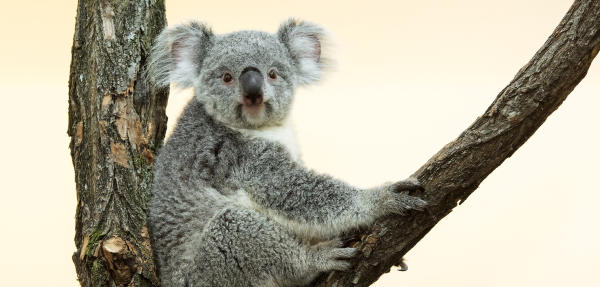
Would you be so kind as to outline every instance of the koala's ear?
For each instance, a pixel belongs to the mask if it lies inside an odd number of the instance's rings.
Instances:
[[[281,24],[276,36],[288,49],[296,67],[297,79],[298,84],[308,84],[319,80],[324,69],[328,63],[328,59],[324,56],[323,49],[326,43],[326,31],[322,28],[314,24],[305,22],[297,21],[294,19],[290,19]]]
[[[147,76],[154,86],[159,88],[167,86],[172,82],[183,88],[190,87],[199,75],[201,67],[207,52],[211,45],[214,36],[209,27],[197,22],[190,23],[164,29],[155,40],[150,55]]]

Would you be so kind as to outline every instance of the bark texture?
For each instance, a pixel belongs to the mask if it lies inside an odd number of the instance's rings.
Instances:
[[[363,256],[358,259],[356,267],[350,272],[335,272],[322,277],[313,285],[318,286],[368,286],[401,261],[402,256],[414,246],[438,222],[469,196],[489,174],[520,147],[564,100],[585,75],[593,59],[600,49],[600,0],[576,0],[566,15],[544,45],[501,92],[485,113],[481,116],[455,140],[447,145],[413,174],[425,185],[426,190],[421,196],[431,204],[425,212],[415,213],[408,217],[393,217],[380,219],[372,228],[356,235],[359,240],[351,244],[363,250]]]
[[[70,147],[74,165],[77,194],[76,231],[75,242],[78,249],[73,258],[81,286],[158,286],[147,229],[145,225],[147,204],[151,190],[153,159],[163,140],[166,128],[165,109],[169,92],[156,93],[148,88],[143,77],[143,70],[152,40],[166,24],[163,0],[129,1],[101,0],[79,0],[69,85],[69,122],[68,133],[71,137]],[[427,188],[421,196],[431,203],[426,212],[414,213],[407,217],[390,217],[379,220],[369,229],[356,234],[357,240],[350,244],[361,249],[362,254],[351,272],[336,272],[322,276],[312,285],[317,286],[368,286],[400,261],[403,255],[415,245],[433,226],[473,192],[482,180],[524,143],[562,102],[585,75],[593,59],[600,49],[600,0],[576,0],[570,10],[544,45],[498,96],[486,112],[455,140],[447,145],[414,174]]]
[[[164,0],[128,1],[104,0],[80,0],[78,4],[69,83],[69,120],[68,133],[71,138],[70,147],[75,173],[77,199],[75,243],[78,249],[72,256],[81,286],[160,286],[155,271],[147,229],[145,225],[147,204],[151,191],[153,159],[164,138],[167,118],[165,112],[169,91],[156,92],[150,90],[145,81],[143,71],[152,41],[166,24]]]

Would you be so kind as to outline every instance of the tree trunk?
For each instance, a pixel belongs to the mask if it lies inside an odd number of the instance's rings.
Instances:
[[[349,272],[335,272],[322,277],[313,285],[318,286],[368,286],[400,262],[402,257],[444,217],[467,198],[491,172],[516,151],[559,106],[585,75],[592,61],[600,49],[600,0],[577,0],[544,45],[501,92],[485,113],[481,116],[454,141],[448,144],[414,174],[424,185],[426,190],[421,196],[430,203],[426,212],[414,213],[409,217],[390,217],[379,220],[368,230],[355,235],[359,239],[351,244],[362,250],[362,254],[353,270]]]
[[[144,78],[144,68],[152,41],[166,24],[164,0],[124,1],[104,0],[98,1],[80,0],[78,4],[69,83],[69,120],[68,133],[71,138],[70,147],[75,173],[77,196],[76,225],[75,243],[78,249],[72,256],[81,286],[160,286],[154,267],[146,223],[146,215],[148,200],[151,193],[153,159],[164,138],[167,118],[165,112],[169,91],[155,92],[150,90]]]
[[[73,46],[69,91],[69,125],[70,145],[75,171],[78,203],[77,207],[75,244],[79,249],[73,256],[80,282],[84,286],[158,286],[147,230],[145,226],[147,202],[151,191],[153,158],[162,142],[166,127],[165,110],[168,94],[149,90],[142,73],[152,40],[165,24],[164,1],[127,1],[123,4],[110,0],[98,1],[80,0]],[[600,0],[577,0],[546,43],[500,94],[484,114],[455,140],[442,149],[414,174],[427,188],[421,196],[430,203],[426,212],[416,212],[406,217],[389,217],[380,219],[370,228],[357,233],[352,245],[361,249],[362,254],[351,272],[336,272],[321,276],[313,286],[368,286],[395,265],[399,264],[403,255],[409,250],[440,220],[477,188],[481,181],[524,143],[562,102],[585,75],[590,64],[600,49]]]

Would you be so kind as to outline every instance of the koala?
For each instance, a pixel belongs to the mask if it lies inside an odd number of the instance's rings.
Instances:
[[[304,167],[289,118],[296,87],[313,83],[319,80],[328,61],[323,52],[326,43],[325,30],[314,24],[290,19],[282,24],[275,34],[257,31],[241,31],[217,36],[204,24],[193,22],[165,29],[154,42],[149,61],[148,77],[158,89],[173,83],[182,88],[194,88],[194,95],[182,113],[172,134],[158,153],[149,212],[150,233],[162,286],[300,286],[308,284],[323,272],[347,270],[351,266],[350,259],[357,255],[357,249],[342,246],[341,236],[348,231],[371,224],[376,218],[388,215],[403,215],[412,210],[423,210],[427,203],[408,192],[423,189],[415,178],[364,190]]]

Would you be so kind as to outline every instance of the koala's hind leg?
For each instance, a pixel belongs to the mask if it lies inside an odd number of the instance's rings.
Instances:
[[[348,260],[356,254],[356,249],[350,248],[342,248],[336,244],[325,245],[315,248],[301,243],[285,230],[282,226],[253,210],[236,208],[225,208],[212,218],[205,229],[196,250],[194,269],[189,271],[187,275],[190,286],[295,286],[309,284],[319,273],[334,270],[344,270],[351,266]]]

